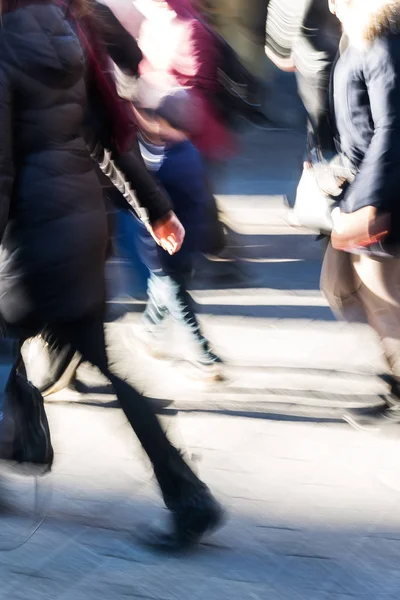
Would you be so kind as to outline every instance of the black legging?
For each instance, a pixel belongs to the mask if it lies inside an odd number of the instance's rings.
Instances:
[[[128,383],[117,376],[110,370],[107,353],[104,329],[104,325],[101,318],[94,317],[70,323],[47,326],[47,330],[58,342],[62,346],[69,345],[81,354],[83,360],[89,362],[98,368],[103,375],[107,377],[113,386],[121,407],[153,465],[155,474],[161,489],[164,500],[168,508],[172,509],[183,501],[187,499],[203,485],[186,463],[177,449],[171,444],[162,428],[150,402]]]

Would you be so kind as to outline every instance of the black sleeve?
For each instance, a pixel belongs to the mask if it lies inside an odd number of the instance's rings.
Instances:
[[[14,166],[12,149],[13,145],[12,136],[12,118],[11,95],[11,89],[9,79],[4,69],[0,67],[0,169],[0,241],[2,237],[8,220],[12,190],[14,178]],[[1,41],[0,43],[0,50],[3,60],[3,53],[1,49]]]
[[[107,52],[112,59],[122,71],[128,72],[133,75],[138,75],[139,65],[143,57],[142,53],[136,41],[121,24],[109,7],[102,4],[94,0],[93,5],[94,15],[97,20],[100,33],[105,44],[106,44]]]
[[[149,173],[141,156],[137,141],[131,152],[120,155],[116,153],[113,154],[116,166],[122,171],[135,191],[140,204],[147,209],[151,224],[164,216],[173,209],[172,203],[166,193],[157,183],[153,176]]]

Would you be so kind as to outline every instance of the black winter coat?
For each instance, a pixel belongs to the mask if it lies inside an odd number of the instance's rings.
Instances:
[[[105,295],[104,284],[104,268],[107,239],[106,213],[100,185],[82,137],[86,98],[83,55],[78,41],[59,8],[49,4],[35,4],[3,15],[0,33],[0,228],[1,241],[0,262],[0,311],[7,321],[14,324],[68,322],[102,310]]]

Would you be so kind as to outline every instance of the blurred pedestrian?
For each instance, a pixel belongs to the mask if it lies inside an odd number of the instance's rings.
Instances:
[[[295,72],[298,92],[307,114],[307,134],[303,168],[303,174],[300,180],[299,189],[304,190],[307,197],[313,196],[315,179],[325,185],[326,175],[325,173],[336,153],[336,129],[331,94],[331,79],[334,65],[338,52],[342,33],[340,23],[330,11],[327,0],[271,0],[268,7],[266,33],[266,54],[283,71]],[[306,226],[314,222],[314,218],[304,221],[304,215],[299,213],[296,206],[297,197],[289,203],[294,210],[289,211],[288,222],[294,226]],[[314,170],[308,170],[311,164]]]
[[[164,98],[153,117],[142,111],[136,111],[138,123],[141,131],[139,142],[145,162],[170,197],[176,214],[184,226],[186,234],[181,250],[172,256],[160,250],[142,227],[138,237],[140,253],[150,272],[148,291],[149,298],[140,328],[136,329],[149,350],[160,356],[162,342],[166,342],[162,325],[168,315],[183,326],[190,335],[196,350],[194,354],[195,362],[215,378],[220,377],[219,366],[222,361],[213,351],[201,328],[195,312],[194,303],[187,289],[192,274],[194,257],[200,252],[211,251],[213,236],[211,229],[215,224],[208,223],[206,207],[209,201],[209,190],[205,183],[205,176],[201,157],[198,151],[185,135],[186,124],[190,117],[190,100],[185,91],[181,91]],[[164,356],[171,356],[168,352]]]
[[[230,156],[234,148],[234,137],[222,118],[215,100],[220,84],[218,77],[219,57],[219,46],[214,35],[204,23],[190,0],[151,0],[151,7],[140,29],[138,43],[144,57],[140,69],[142,87],[141,104],[146,108],[156,108],[162,97],[169,94],[176,88],[185,88],[189,91],[196,111],[187,131],[193,143],[208,160],[220,161]]]
[[[92,64],[91,73],[87,79],[89,106],[86,121],[86,134],[99,162],[103,160],[104,148],[111,150],[113,158],[122,169],[131,186],[135,191],[139,200],[145,207],[153,221],[167,213],[170,207],[170,203],[161,189],[147,171],[141,157],[137,144],[134,121],[130,105],[119,100],[111,77],[105,78],[101,71],[101,63],[107,63],[112,60],[134,83],[137,76],[142,54],[135,40],[124,28],[109,8],[101,3],[90,0],[91,18],[96,20],[96,30],[94,48],[88,48],[88,36],[85,32],[83,42]],[[60,346],[52,333],[45,330],[36,338],[26,342],[24,354],[29,377],[45,397],[52,395],[65,388],[73,381],[81,359],[71,346]],[[107,259],[112,255],[115,217],[115,207],[110,198],[111,190],[114,186],[111,180],[98,170],[107,208],[108,234]],[[65,3],[61,0],[64,11],[69,11],[69,19],[73,18],[74,5]],[[106,93],[103,99],[98,92],[98,80]],[[127,201],[122,199],[125,207]]]
[[[400,261],[399,254],[400,232],[400,204],[398,196],[400,184],[400,0],[330,0],[330,6],[342,23],[348,39],[348,46],[335,67],[334,80],[334,104],[342,155],[351,166],[354,177],[345,190],[344,197],[334,215],[334,229],[324,262],[322,276],[322,288],[334,312],[347,319],[367,321],[380,337],[392,382],[392,394],[386,398],[389,406],[400,407]],[[387,416],[393,415],[393,411],[389,410]]]
[[[330,98],[330,83],[332,68],[336,58],[342,33],[340,23],[330,11],[327,0],[302,0],[298,1],[286,0],[271,0],[268,8],[266,48],[267,55],[281,69],[295,72],[299,95],[308,115],[308,130],[307,153],[316,148],[329,160],[336,151],[334,140],[335,128]]]
[[[96,57],[86,55],[87,79],[85,83],[85,61],[79,41],[61,8],[49,1],[2,0],[2,21],[0,31],[0,186],[2,201],[1,221],[0,310],[4,319],[24,338],[36,334],[45,328],[49,329],[62,345],[70,345],[104,374],[112,383],[122,408],[153,465],[165,502],[173,517],[172,532],[153,536],[154,543],[168,549],[192,545],[205,533],[220,523],[221,510],[207,488],[192,471],[165,435],[150,403],[125,381],[116,376],[109,366],[104,330],[105,285],[104,272],[107,242],[106,211],[100,184],[82,134],[88,105],[87,86],[96,97],[97,105],[107,101],[109,109],[115,96],[107,81],[107,63],[103,61],[101,38],[95,38],[96,22],[92,20],[90,5],[80,0],[70,0],[67,13],[87,53],[96,48]],[[180,249],[185,231],[170,211],[152,221],[155,235],[171,253]],[[123,108],[115,106],[108,135],[122,150],[127,142],[120,127],[124,120]]]

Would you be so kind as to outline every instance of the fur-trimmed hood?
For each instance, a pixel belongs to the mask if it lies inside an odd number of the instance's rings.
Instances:
[[[400,0],[378,0],[376,9],[372,8],[371,7],[363,33],[364,41],[371,42],[378,38],[386,37],[387,35],[399,33],[400,35]]]

